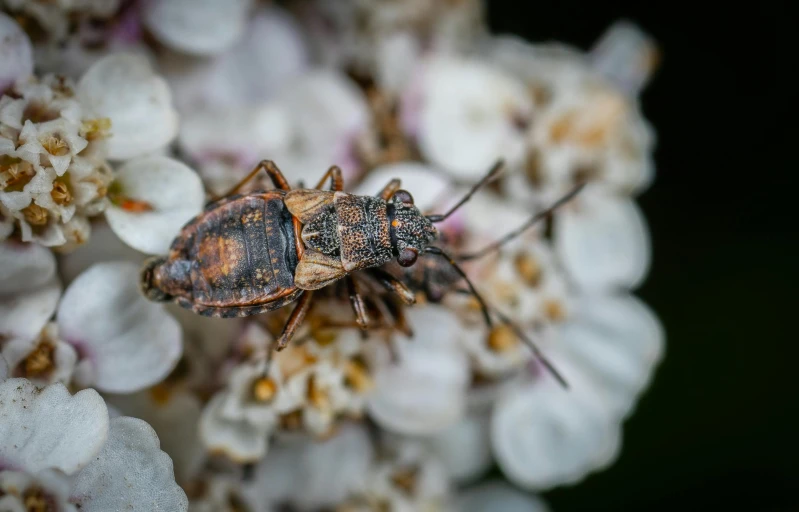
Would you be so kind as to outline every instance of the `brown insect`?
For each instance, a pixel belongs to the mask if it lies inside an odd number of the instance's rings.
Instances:
[[[314,291],[346,278],[350,299],[359,325],[365,329],[368,325],[366,307],[353,276],[354,272],[364,271],[407,305],[415,303],[415,295],[403,282],[379,267],[394,259],[404,268],[413,265],[421,253],[433,254],[445,259],[467,283],[471,292],[481,304],[485,321],[491,326],[491,317],[482,299],[457,263],[439,248],[430,245],[439,235],[433,224],[445,220],[503,168],[500,161],[452,208],[443,215],[424,215],[415,207],[410,193],[400,189],[400,180],[392,180],[375,197],[344,193],[341,169],[335,166],[330,168],[314,189],[292,189],[278,167],[272,161],[262,161],[247,177],[222,198],[208,204],[204,211],[186,224],[172,243],[168,256],[151,258],[143,266],[140,286],[147,297],[155,301],[171,301],[204,316],[229,317],[249,316],[281,308],[293,302],[297,302],[277,342],[277,350],[285,347],[310,308]],[[276,189],[242,194],[235,193],[261,170],[265,170]],[[331,185],[329,192],[321,189],[329,178]]]

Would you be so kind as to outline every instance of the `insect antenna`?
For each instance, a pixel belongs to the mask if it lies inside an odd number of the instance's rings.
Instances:
[[[537,360],[543,364],[546,369],[550,372],[564,389],[569,389],[568,383],[561,373],[556,369],[554,365],[543,353],[536,343],[529,338],[519,326],[503,313],[495,308],[491,309],[499,318],[501,323],[509,327],[517,337],[521,340],[530,348]],[[458,293],[471,295],[473,293],[469,290],[461,289],[456,289]]]
[[[478,190],[496,176],[503,167],[505,162],[502,160],[498,160],[484,177],[476,184],[472,188],[460,201],[447,212],[444,214],[435,214],[426,216],[431,222],[436,223],[441,222],[445,220],[472,197]]]
[[[477,259],[498,249],[521,234],[541,220],[547,217],[564,204],[576,196],[585,187],[585,182],[578,184],[578,185],[547,208],[535,214],[521,225],[498,240],[490,244],[483,248],[468,254],[460,255],[456,258],[460,261],[467,261]]]
[[[466,282],[472,295],[478,300],[486,323],[489,328],[493,327],[492,321],[486,303],[482,297],[477,291],[471,281],[463,270],[454,259],[438,247],[429,246],[425,248],[424,252],[440,256],[447,260],[450,264]]]

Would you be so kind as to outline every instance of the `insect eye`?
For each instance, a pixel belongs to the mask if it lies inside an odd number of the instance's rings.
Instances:
[[[418,256],[418,252],[414,249],[410,248],[406,248],[401,251],[397,259],[399,265],[406,267],[412,266],[416,261]]]
[[[394,193],[393,198],[395,202],[400,202],[406,204],[414,204],[413,198],[409,192],[405,190],[399,190]]]

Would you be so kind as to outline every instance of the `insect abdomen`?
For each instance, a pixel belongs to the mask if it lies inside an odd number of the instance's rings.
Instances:
[[[202,305],[218,307],[236,307],[263,303],[281,296],[294,287],[293,274],[297,264],[297,258],[291,216],[282,201],[282,195],[276,192],[267,192],[260,194],[251,194],[229,202],[208,213],[206,219],[197,225],[197,230],[188,258],[193,261],[190,272],[194,301]]]

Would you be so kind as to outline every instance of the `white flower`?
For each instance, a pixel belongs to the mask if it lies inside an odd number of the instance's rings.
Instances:
[[[431,434],[440,431],[457,422],[464,412],[466,403],[466,391],[469,381],[469,361],[458,345],[458,338],[463,335],[462,327],[454,314],[439,306],[430,305],[416,307],[408,312],[408,320],[417,335],[409,340],[397,337],[393,339],[397,360],[393,361],[389,348],[383,344],[373,343],[367,347],[372,351],[375,389],[368,400],[368,412],[378,424],[387,429],[405,434]]]
[[[90,229],[87,218],[101,212],[105,206],[104,198],[110,178],[110,170],[105,161],[100,141],[106,134],[108,119],[90,119],[85,116],[69,81],[49,75],[41,80],[32,80],[19,86],[13,91],[20,98],[0,97],[0,201],[19,226],[23,241],[34,241],[68,250],[88,240]]]
[[[30,339],[21,338],[13,339],[2,344],[2,355],[8,363],[14,376],[27,378],[34,383],[42,386],[55,382],[70,383],[78,356],[73,346],[59,339],[57,325],[51,322],[45,326],[38,338]]]
[[[480,512],[490,510],[500,510],[504,512],[549,512],[549,508],[543,500],[536,496],[515,488],[500,480],[491,480],[469,488],[459,493],[457,502],[459,510],[463,512]]]
[[[107,392],[128,393],[143,389],[162,380],[174,367],[182,353],[181,326],[159,305],[148,301],[140,293],[138,284],[139,266],[126,262],[106,262],[94,265],[72,282],[65,292],[58,309],[56,317],[62,338],[77,348],[82,358],[76,378],[84,386],[90,385]]]
[[[129,161],[118,170],[109,192],[111,204],[106,212],[106,218],[112,230],[127,244],[139,251],[150,254],[165,254],[185,223],[201,212],[205,201],[205,195],[202,183],[198,175],[182,162],[163,156],[140,157]]]
[[[0,416],[5,419],[0,424],[0,459],[5,467],[14,468],[0,473],[0,490],[6,492],[6,486],[17,484],[18,492],[8,492],[13,498],[2,497],[0,503],[12,507],[22,500],[26,507],[49,500],[64,505],[65,510],[105,511],[115,509],[149,511],[154,509],[185,511],[188,505],[185,493],[175,484],[169,457],[159,450],[157,437],[151,427],[141,420],[123,417],[109,421],[108,409],[97,392],[90,389],[71,395],[61,383],[39,389],[26,379],[10,379],[0,383]]]
[[[532,490],[543,490],[559,485],[575,483],[591,472],[604,468],[615,459],[619,451],[621,428],[621,420],[613,415],[604,401],[603,396],[592,388],[592,383],[583,377],[579,367],[567,366],[566,361],[555,359],[555,363],[569,382],[570,388],[565,391],[552,377],[546,376],[538,381],[518,387],[501,398],[492,417],[491,436],[493,452],[501,469],[510,480],[519,485]]]
[[[245,419],[231,420],[224,417],[222,411],[225,401],[230,399],[224,391],[216,394],[204,408],[199,423],[199,431],[201,440],[211,454],[221,454],[238,463],[254,462],[262,458],[267,452],[269,429],[249,422]]]
[[[287,389],[285,380],[281,373],[280,365],[276,362],[267,366],[263,364],[242,364],[232,371],[228,379],[229,392],[224,393],[225,398],[222,403],[219,412],[222,417],[229,420],[243,420],[267,432],[276,427],[281,414],[285,413],[298,406],[302,396],[296,396]]]
[[[437,58],[429,60],[421,71],[420,83],[404,100],[403,108],[411,111],[404,116],[418,119],[418,140],[421,151],[432,163],[465,179],[478,179],[500,158],[504,158],[510,168],[520,165],[525,155],[525,131],[534,107],[522,82],[483,61],[451,58]],[[411,112],[418,109],[417,115]]]
[[[554,245],[567,273],[579,288],[586,290],[611,290],[621,288],[634,288],[641,283],[649,269],[651,253],[648,229],[643,215],[638,207],[632,200],[615,195],[590,186],[581,192],[580,196],[557,215],[554,222]]]
[[[66,512],[77,512],[77,508],[69,501],[69,493],[70,487],[69,478],[63,474],[53,470],[44,470],[34,475],[19,471],[8,470],[4,471],[0,470],[0,510],[11,512],[25,512],[42,506],[41,510],[47,510],[43,507],[51,507],[55,510]]]
[[[155,0],[146,4],[143,9],[143,21],[160,42],[180,51],[200,55],[212,55],[220,53],[234,44],[241,36],[244,31],[252,1],[248,0],[236,0],[232,2],[227,0]]]
[[[178,129],[178,116],[172,105],[171,93],[164,79],[156,75],[145,57],[130,53],[120,53],[106,56],[93,65],[80,80],[77,87],[77,95],[83,108],[88,115],[100,118],[111,118],[111,134],[106,143],[109,159],[125,159],[150,153],[163,148],[176,136]]]
[[[157,510],[184,511],[188,510],[188,501],[185,493],[174,481],[172,462],[168,455],[160,450],[158,437],[153,429],[145,422],[135,418],[121,417],[111,420],[108,440],[89,466],[78,474],[71,489],[72,499],[83,511],[104,512],[110,510],[150,511]]]
[[[0,243],[0,339],[30,341],[36,337],[54,313],[61,294],[61,285],[56,274],[56,263],[52,252],[46,248],[36,244],[24,244],[13,242]],[[4,342],[0,342],[1,349]]]
[[[0,94],[20,79],[25,79],[33,74],[33,65],[32,46],[29,38],[14,20],[4,13],[0,13]]]
[[[656,43],[638,27],[629,21],[622,20],[611,25],[594,45],[590,51],[589,57],[592,68],[616,85],[629,96],[633,97],[638,95],[650,78],[657,64],[659,53]]]
[[[253,481],[247,487],[247,493],[252,501],[260,504],[285,505],[297,507],[302,510],[308,510],[337,506],[350,495],[363,490],[372,466],[374,452],[368,431],[360,424],[344,424],[331,438],[324,440],[315,440],[307,438],[288,439],[274,445],[269,454],[257,468]]]

